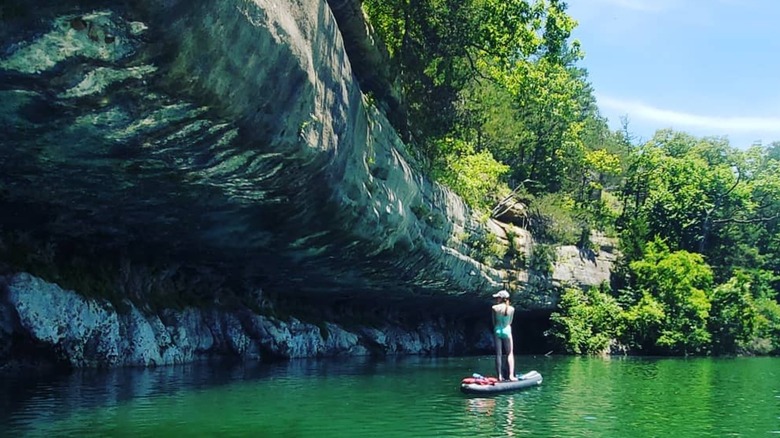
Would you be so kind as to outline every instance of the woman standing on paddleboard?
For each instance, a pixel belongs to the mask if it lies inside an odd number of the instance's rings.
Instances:
[[[515,375],[515,366],[513,352],[513,341],[511,324],[514,316],[515,308],[510,305],[509,294],[506,290],[502,290],[493,295],[497,303],[492,306],[492,316],[496,354],[496,367],[499,380],[505,380],[502,374],[503,353],[507,355],[507,360],[509,379],[513,381],[518,379]]]

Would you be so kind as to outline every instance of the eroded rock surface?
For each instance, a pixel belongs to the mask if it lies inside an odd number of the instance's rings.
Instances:
[[[243,284],[294,293],[340,293],[346,296],[373,294],[394,295],[487,293],[500,284],[500,275],[469,258],[457,237],[478,225],[458,197],[424,177],[385,118],[365,100],[352,73],[335,20],[325,2],[277,2],[232,0],[221,2],[146,1],[134,2],[53,2],[37,7],[15,0],[5,9],[0,54],[0,124],[0,205],[3,229],[45,235],[55,246],[72,245],[117,252],[140,259],[158,259],[212,270]]]
[[[232,357],[249,360],[287,359],[301,357],[321,357],[412,354],[454,354],[472,348],[467,340],[471,337],[466,321],[447,321],[442,318],[432,318],[407,327],[386,323],[376,326],[353,324],[349,327],[329,322],[315,324],[292,317],[284,320],[272,316],[253,313],[245,309],[240,311],[201,308],[167,309],[159,313],[142,312],[131,303],[120,312],[107,300],[87,298],[27,274],[18,274],[7,279],[0,294],[0,345],[31,349],[46,353],[48,360],[75,368],[127,366],[154,366],[187,363],[215,357]],[[6,362],[23,358],[29,361],[42,360],[33,350],[10,358],[0,353],[0,371]],[[24,336],[30,338],[24,343],[13,340],[12,336]]]
[[[507,274],[477,263],[463,237],[486,231],[456,195],[426,178],[386,117],[363,94],[353,73],[358,59],[348,59],[338,26],[326,2],[313,0],[137,1],[5,1],[0,6],[0,237],[0,271],[8,282],[0,299],[0,357],[12,356],[18,346],[46,351],[73,366],[151,365],[185,362],[210,355],[229,354],[250,358],[351,354],[451,352],[464,347],[464,325],[439,318],[458,297],[467,309],[500,288]],[[410,329],[408,322],[373,325],[344,326],[323,316],[316,324],[262,314],[266,300],[301,299],[310,307],[356,300],[386,313],[424,310],[432,304],[438,311]],[[64,264],[100,296],[90,298],[53,284],[63,277]],[[107,265],[112,283],[93,284]],[[170,302],[145,303],[156,289]],[[550,306],[531,299],[520,306]],[[185,272],[186,282],[170,273]]]

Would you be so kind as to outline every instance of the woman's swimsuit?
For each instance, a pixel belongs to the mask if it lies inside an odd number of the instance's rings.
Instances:
[[[496,325],[494,329],[494,334],[500,338],[506,339],[510,337],[512,333],[511,327],[512,315],[513,314],[505,315],[503,313],[499,313],[495,315],[496,317]]]

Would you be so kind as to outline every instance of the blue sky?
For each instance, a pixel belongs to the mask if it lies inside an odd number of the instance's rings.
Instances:
[[[572,35],[581,42],[585,57],[579,65],[587,69],[603,116],[608,117],[611,129],[619,129],[621,116],[628,116],[630,131],[643,140],[648,140],[657,129],[671,128],[698,136],[726,136],[732,146],[744,148],[758,141],[765,145],[780,140],[780,0],[568,0],[568,14],[580,23]]]

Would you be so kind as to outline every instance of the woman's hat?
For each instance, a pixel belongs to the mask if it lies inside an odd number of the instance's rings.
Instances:
[[[503,299],[511,297],[507,290],[502,290],[492,295],[493,297],[497,298],[501,298]]]

